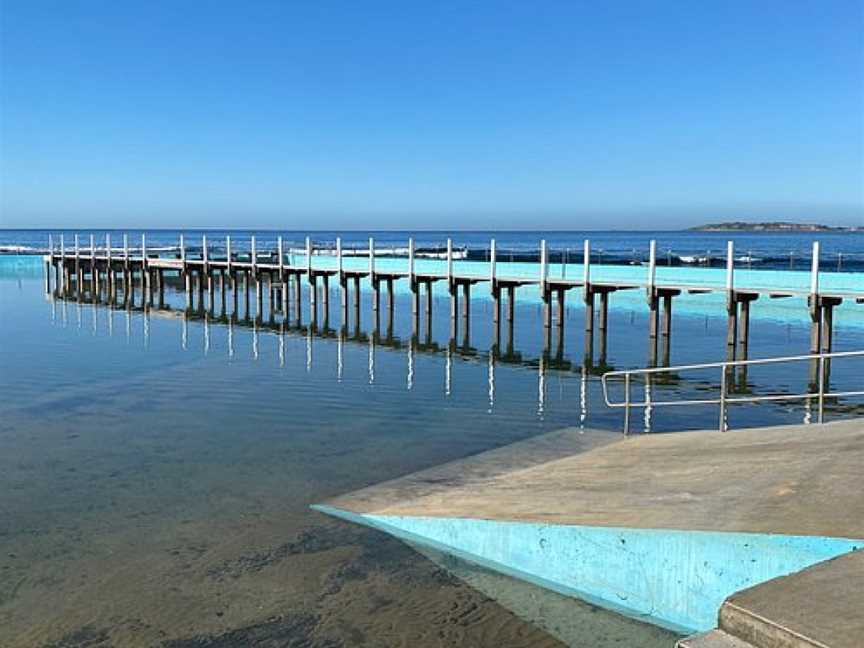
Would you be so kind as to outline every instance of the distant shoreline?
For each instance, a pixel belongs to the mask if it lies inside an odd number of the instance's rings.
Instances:
[[[862,231],[862,227],[848,226],[830,226],[822,224],[782,222],[770,222],[752,223],[740,222],[727,222],[707,224],[689,228],[687,231],[712,232],[736,232],[740,231],[753,232],[853,232]]]

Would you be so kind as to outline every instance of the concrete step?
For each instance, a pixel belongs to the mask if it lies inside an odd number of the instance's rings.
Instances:
[[[718,629],[685,638],[678,641],[675,648],[756,648],[752,645],[723,631]]]
[[[719,612],[719,629],[746,641],[758,648],[861,648],[864,632],[864,551],[855,551],[784,577],[778,578],[734,594],[725,601]]]

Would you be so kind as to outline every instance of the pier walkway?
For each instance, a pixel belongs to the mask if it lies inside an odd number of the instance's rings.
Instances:
[[[842,606],[806,604],[795,584],[771,584],[728,598],[737,592],[864,548],[864,500],[860,487],[860,468],[864,463],[864,422],[859,419],[816,426],[784,426],[725,432],[693,432],[620,438],[597,431],[566,430],[342,496],[316,507],[323,512],[379,529],[415,543],[425,544],[534,583],[681,632],[709,631],[720,622],[727,631],[736,623],[738,641],[753,624],[745,613],[729,614],[733,607],[754,609],[753,619],[774,615],[782,627],[794,615],[800,635],[812,627],[833,629],[831,636],[861,636],[861,618],[849,618],[848,610],[864,609],[864,588],[860,568],[834,569],[821,578],[800,575],[814,598],[827,601],[841,592],[850,599]],[[808,645],[853,646],[840,640],[834,643],[752,643],[759,647]],[[778,601],[806,607],[807,613],[795,613]],[[681,645],[734,647],[735,642]],[[717,633],[703,641],[719,641]]]
[[[225,291],[242,292],[247,304],[253,287],[259,313],[263,311],[264,294],[284,312],[303,309],[303,285],[308,286],[309,320],[316,324],[320,312],[329,313],[330,280],[338,282],[343,312],[353,297],[354,308],[359,307],[362,280],[372,288],[372,307],[376,315],[384,308],[380,292],[387,289],[387,308],[393,309],[394,282],[405,281],[410,289],[413,319],[417,325],[421,310],[432,312],[434,284],[445,283],[449,296],[452,339],[461,324],[466,329],[470,320],[472,286],[487,284],[491,296],[494,339],[499,340],[503,305],[507,321],[513,321],[517,289],[531,287],[539,292],[543,306],[542,329],[547,340],[552,326],[564,327],[566,294],[576,289],[584,306],[586,349],[593,349],[596,328],[601,349],[605,348],[610,294],[621,291],[643,291],[649,311],[648,325],[649,357],[656,361],[661,340],[663,358],[669,355],[674,299],[684,294],[719,294],[725,296],[723,314],[727,319],[727,358],[748,357],[751,303],[759,299],[805,298],[811,324],[811,353],[832,351],[835,308],[843,303],[864,305],[864,282],[854,275],[834,287],[820,285],[819,242],[814,243],[811,273],[802,283],[801,273],[765,272],[758,281],[737,282],[733,244],[728,243],[725,275],[710,272],[702,281],[693,277],[665,277],[657,266],[656,244],[651,243],[646,266],[640,276],[623,267],[601,278],[592,275],[592,254],[589,241],[585,241],[582,263],[573,267],[579,276],[567,279],[564,265],[560,277],[550,272],[549,253],[545,241],[540,242],[540,264],[498,264],[494,239],[490,241],[488,262],[459,262],[449,239],[444,258],[417,258],[413,241],[409,239],[404,258],[393,258],[393,250],[379,250],[371,238],[364,257],[356,250],[344,251],[338,237],[333,248],[316,249],[307,237],[305,250],[286,250],[280,237],[275,249],[259,250],[253,236],[249,250],[237,251],[228,236],[216,249],[203,235],[200,246],[189,250],[182,235],[176,248],[148,249],[144,235],[138,247],[130,247],[127,236],[118,249],[107,234],[104,245],[97,246],[92,236],[88,246],[82,246],[77,236],[70,247],[61,235],[58,247],[51,238],[46,257],[46,291],[51,292],[52,274],[55,288],[60,292],[105,294],[110,303],[121,290],[125,295],[135,290],[137,276],[144,304],[163,301],[166,277],[181,277],[189,306],[197,293],[200,304],[206,294],[212,306],[218,289],[224,302]]]

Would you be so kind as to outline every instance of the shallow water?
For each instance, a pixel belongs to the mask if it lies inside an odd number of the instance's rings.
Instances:
[[[283,324],[279,315],[244,322],[198,312],[184,315],[184,297],[169,290],[165,309],[150,311],[46,297],[40,271],[25,263],[0,275],[0,615],[0,646],[556,646],[671,646],[674,638],[668,633],[403,544],[379,533],[327,518],[307,508],[331,496],[564,427],[621,429],[621,414],[604,406],[598,376],[602,370],[647,364],[647,313],[636,307],[612,308],[607,356],[584,361],[581,308],[569,309],[561,341],[555,335],[545,355],[538,308],[529,302],[517,309],[512,342],[493,354],[490,303],[479,298],[472,306],[471,329],[450,343],[446,302],[439,300],[414,345],[408,299],[398,295],[391,327],[384,312],[376,335],[368,293],[361,304],[359,323],[351,319],[343,331],[334,290],[328,327]],[[674,321],[671,363],[714,361],[725,355],[725,321],[684,315]],[[751,356],[807,352],[807,326],[756,319],[752,323]],[[637,431],[715,428],[716,408],[656,409],[637,419]],[[734,427],[800,421],[812,416],[801,404],[732,407],[729,421]],[[809,372],[772,367],[751,370],[742,386],[755,391],[806,390]],[[706,373],[683,376],[654,386],[656,399],[715,391],[720,377]],[[861,389],[855,363],[832,366],[832,388]],[[834,340],[837,350],[864,348],[860,330],[840,327]],[[861,404],[829,402],[829,418],[864,414]]]

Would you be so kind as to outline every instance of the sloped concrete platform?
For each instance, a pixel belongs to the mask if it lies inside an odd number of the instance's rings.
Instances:
[[[315,508],[461,557],[535,583],[681,632],[713,629],[722,602],[735,592],[864,547],[864,498],[859,484],[864,461],[864,427],[860,420],[817,426],[790,426],[723,432],[698,432],[611,439],[607,433],[571,431],[478,456],[339,497]]]

